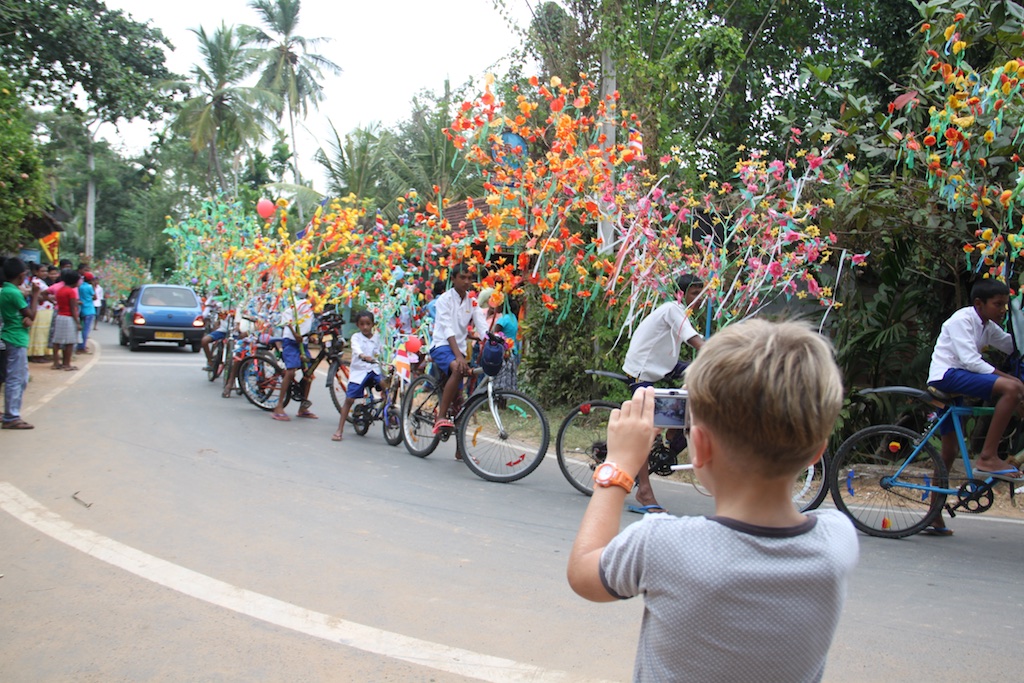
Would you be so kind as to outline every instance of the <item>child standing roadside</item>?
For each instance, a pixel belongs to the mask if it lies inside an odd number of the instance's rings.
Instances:
[[[82,281],[79,286],[80,317],[81,323],[81,340],[77,347],[77,352],[88,354],[92,352],[88,350],[88,339],[94,325],[96,315],[95,300],[95,291],[92,285],[92,274],[87,272],[82,277]]]
[[[715,496],[715,516],[678,518],[654,513],[618,533],[622,505],[653,442],[654,389],[643,388],[611,415],[608,431],[608,460],[596,469],[594,490],[569,559],[568,579],[575,592],[590,600],[603,602],[643,595],[645,607],[634,670],[635,681],[819,681],[844,602],[847,582],[858,557],[857,537],[849,520],[835,509],[800,514],[791,503],[791,483],[797,472],[820,459],[843,401],[842,383],[828,342],[801,324],[751,320],[728,327],[708,340],[687,372],[690,449],[697,477]]]
[[[56,308],[57,314],[53,328],[53,344],[55,352],[55,362],[52,368],[75,372],[78,368],[72,364],[72,359],[74,347],[77,342],[80,326],[79,301],[78,287],[81,279],[79,272],[66,268],[61,274],[61,281],[63,285],[59,289],[55,286],[51,288],[55,293]],[[56,362],[58,348],[61,352],[60,363]]]
[[[364,398],[366,387],[373,385],[378,391],[383,391],[382,374],[378,359],[383,347],[379,334],[374,329],[375,320],[371,312],[364,310],[357,313],[355,319],[358,331],[350,340],[351,350],[350,379],[346,392],[346,398],[341,411],[338,429],[332,436],[332,441],[342,441],[344,428],[354,400]]]
[[[24,262],[17,258],[10,258],[3,262],[4,283],[0,289],[0,317],[3,321],[0,336],[6,348],[6,375],[4,381],[4,411],[2,421],[2,429],[22,430],[33,429],[32,425],[21,419],[20,412],[23,395],[28,383],[28,349],[30,338],[30,328],[35,316],[39,294],[39,286],[33,282],[30,291],[30,299],[27,303],[19,288],[26,279],[28,272]]]

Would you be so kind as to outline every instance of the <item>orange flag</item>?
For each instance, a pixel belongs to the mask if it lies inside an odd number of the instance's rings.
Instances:
[[[60,233],[55,231],[39,239],[40,244],[50,263],[54,264],[58,263],[60,242]]]

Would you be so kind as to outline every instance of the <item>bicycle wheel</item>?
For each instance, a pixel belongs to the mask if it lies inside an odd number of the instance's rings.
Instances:
[[[208,381],[212,382],[218,378],[223,370],[224,356],[224,344],[222,340],[216,340],[211,348],[211,356],[213,360],[208,366],[207,375]]]
[[[364,404],[354,406],[351,412],[353,429],[357,435],[365,436],[368,431],[372,421],[372,416],[370,408]]]
[[[804,512],[817,509],[827,496],[829,489],[828,479],[829,463],[829,457],[826,453],[818,462],[802,471],[798,474],[794,483],[792,500],[799,512]]]
[[[946,487],[947,473],[939,455],[928,443],[914,455],[914,451],[923,435],[897,425],[877,425],[859,431],[844,442],[830,464],[830,487],[836,507],[849,516],[856,528],[872,536],[895,538],[911,535],[925,529],[940,512],[947,496],[907,486]]]
[[[248,358],[243,361],[238,374],[244,396],[254,405],[264,410],[273,410],[278,400],[278,394],[284,374],[284,368],[271,357],[260,355]],[[285,396],[285,406],[289,398]]]
[[[572,486],[582,493],[589,496],[593,491],[593,473],[597,466],[606,460],[607,453],[607,429],[611,411],[621,406],[617,404],[605,401],[590,401],[581,404],[568,415],[560,426],[556,439],[556,457],[562,473]]]
[[[426,457],[435,450],[440,440],[439,435],[433,433],[433,426],[440,398],[440,392],[436,382],[432,377],[424,375],[412,382],[402,400],[401,413],[402,438],[409,453],[418,457]]]
[[[391,446],[396,446],[403,440],[402,431],[401,412],[399,404],[397,400],[398,392],[397,388],[389,388],[384,408],[382,412],[383,432],[385,441]]]
[[[228,383],[231,378],[231,372],[232,368],[235,364],[234,355],[234,350],[229,348],[229,352],[226,355],[226,359],[222,373],[223,377],[223,391],[233,391],[235,387],[232,386]],[[235,384],[237,385],[237,376]]]
[[[491,398],[485,393],[469,401],[462,411],[457,427],[457,442],[461,447],[465,464],[476,474],[485,480],[505,483],[518,480],[528,475],[538,467],[543,459],[549,442],[549,427],[542,410],[532,399],[516,391],[494,390]]]
[[[350,369],[348,365],[337,361],[331,365],[329,372],[330,380],[328,387],[331,397],[337,411],[341,413],[344,403],[349,380],[349,375]],[[351,412],[348,420],[351,424]]]

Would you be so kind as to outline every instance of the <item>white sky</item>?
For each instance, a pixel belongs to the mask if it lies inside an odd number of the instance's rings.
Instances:
[[[304,120],[308,132],[299,136],[300,168],[305,179],[312,178],[315,189],[325,190],[320,167],[311,160],[315,150],[331,138],[329,118],[341,134],[375,121],[389,126],[407,117],[412,96],[424,87],[440,92],[447,77],[455,88],[471,77],[478,80],[489,71],[502,74],[508,66],[503,60],[520,41],[489,0],[302,0],[298,34],[307,38],[326,37],[332,39],[314,50],[343,67],[343,74],[325,78],[325,100]],[[104,0],[109,9],[123,9],[137,21],[149,21],[164,32],[176,49],[167,56],[168,69],[185,76],[200,59],[196,37],[189,29],[203,26],[210,34],[222,21],[228,25],[259,25],[258,17],[245,0]],[[139,122],[101,130],[100,135],[128,154],[138,154],[148,145],[151,125]],[[525,27],[538,0],[506,0],[518,24]]]

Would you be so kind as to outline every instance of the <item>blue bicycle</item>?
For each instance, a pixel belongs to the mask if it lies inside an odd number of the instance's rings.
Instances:
[[[963,418],[992,416],[995,408],[963,406],[954,397],[932,389],[925,391],[909,387],[894,386],[863,390],[862,394],[892,394],[903,395],[923,402],[938,411],[922,433],[894,424],[870,426],[855,433],[842,444],[829,466],[831,494],[837,508],[849,516],[856,528],[872,536],[899,538],[921,532],[934,522],[944,509],[951,518],[959,512],[978,514],[992,508],[995,488],[1001,483],[1009,484],[1011,501],[1020,482],[974,472],[964,434]],[[949,473],[941,458],[940,427],[951,422],[956,435],[963,472]]]
[[[356,433],[361,436],[365,435],[374,421],[381,420],[383,424],[383,432],[385,440],[390,446],[396,446],[402,442],[401,409],[399,397],[401,392],[398,388],[393,387],[395,369],[393,365],[389,365],[387,375],[382,383],[386,389],[381,393],[377,394],[371,386],[366,389],[368,396],[366,400],[353,406],[350,413],[349,418]]]

